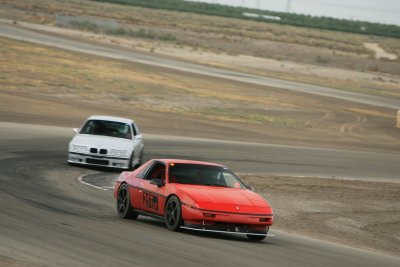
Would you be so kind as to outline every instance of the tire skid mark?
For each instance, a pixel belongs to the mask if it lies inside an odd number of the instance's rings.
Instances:
[[[355,130],[358,126],[365,125],[368,120],[367,119],[365,116],[356,115],[354,114],[350,114],[356,119],[352,121],[341,125],[340,128],[340,133],[343,134],[348,134],[352,136],[359,137],[361,137],[361,135],[354,133],[354,128]]]
[[[320,123],[326,120],[333,119],[335,117],[333,113],[331,112],[327,112],[321,117],[316,119],[312,119],[305,122],[305,126],[309,126],[313,128],[314,128]]]

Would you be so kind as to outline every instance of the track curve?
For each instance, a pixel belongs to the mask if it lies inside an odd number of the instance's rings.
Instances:
[[[136,221],[122,220],[117,217],[112,193],[81,184],[76,178],[94,171],[89,169],[69,167],[65,162],[67,144],[72,134],[69,129],[54,127],[2,123],[0,134],[0,179],[1,183],[0,192],[0,265],[45,266],[65,265],[70,266],[218,266],[225,264],[233,266],[393,266],[399,266],[400,259],[386,256],[275,231],[276,236],[260,243],[249,242],[243,238],[234,236],[193,233],[175,233],[166,230],[163,224],[151,219],[143,218]],[[150,138],[147,148],[151,150],[152,145],[159,146],[165,137],[154,143]],[[164,143],[165,152],[170,144]],[[191,150],[196,151],[195,145]]]

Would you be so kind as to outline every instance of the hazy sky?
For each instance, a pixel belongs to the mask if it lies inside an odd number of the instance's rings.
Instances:
[[[290,12],[304,14],[308,14],[318,16],[325,16],[358,20],[400,25],[400,0],[290,0]],[[260,8],[275,11],[286,11],[289,0],[193,0],[191,1],[206,2],[234,5],[237,6],[242,5],[254,8],[260,6]]]

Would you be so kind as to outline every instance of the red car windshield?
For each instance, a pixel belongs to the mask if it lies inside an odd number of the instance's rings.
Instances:
[[[172,183],[187,184],[209,186],[225,187],[234,188],[241,188],[243,189],[247,187],[243,183],[233,172],[226,168],[217,166],[212,166],[196,164],[170,164],[169,169],[169,182]]]

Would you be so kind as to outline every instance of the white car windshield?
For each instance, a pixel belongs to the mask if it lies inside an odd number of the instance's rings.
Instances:
[[[211,166],[195,164],[171,164],[169,170],[169,182],[171,183],[190,184],[194,185],[211,186],[223,187],[238,188],[246,188],[242,181],[231,171],[225,167]]]
[[[100,135],[105,136],[109,136],[113,137],[131,139],[132,137],[131,130],[129,124],[124,123],[120,122],[100,120],[88,120],[82,128],[80,132],[80,134]]]

